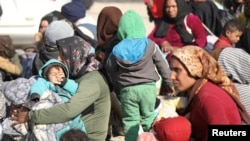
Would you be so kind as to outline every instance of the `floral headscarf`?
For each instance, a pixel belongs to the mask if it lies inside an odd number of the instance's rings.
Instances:
[[[245,108],[240,101],[239,93],[234,85],[228,77],[224,71],[214,58],[203,49],[197,46],[193,46],[189,45],[191,46],[185,46],[182,48],[176,50],[173,54],[173,56],[179,59],[184,65],[187,69],[191,76],[197,78],[201,80],[203,80],[199,82],[200,84],[194,92],[195,93],[190,95],[193,95],[189,97],[189,102],[190,102],[194,95],[198,94],[199,90],[202,86],[206,80],[207,80],[215,84],[225,90],[233,99],[236,103],[239,109],[241,116],[245,122],[250,124],[250,119],[247,113]]]
[[[77,36],[73,36],[71,37],[62,39],[57,41],[57,44],[59,52],[63,55],[63,60],[67,62],[68,70],[69,68],[70,78],[74,79],[78,78],[82,75],[87,74],[85,73],[90,72],[95,70],[99,70],[102,66],[98,60],[94,59],[94,48],[87,42],[81,38]]]

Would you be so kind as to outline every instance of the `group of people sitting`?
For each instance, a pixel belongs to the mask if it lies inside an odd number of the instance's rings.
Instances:
[[[16,140],[22,138],[28,140],[52,141],[67,140],[71,134],[75,135],[75,141],[80,137],[86,140],[95,141],[109,140],[109,127],[114,115],[118,116],[126,141],[171,141],[208,140],[208,125],[212,124],[235,125],[250,124],[250,98],[247,94],[249,87],[247,68],[250,64],[249,54],[240,48],[235,48],[234,44],[238,42],[244,30],[243,26],[236,19],[228,20],[211,53],[204,49],[207,44],[207,33],[199,17],[191,13],[185,0],[165,0],[163,7],[163,17],[159,20],[150,34],[146,35],[146,28],[140,15],[134,10],[128,10],[123,13],[120,9],[114,6],[107,6],[100,11],[95,28],[96,32],[92,30],[94,25],[90,26],[84,26],[89,24],[76,24],[80,21],[84,21],[86,17],[82,12],[82,1],[74,0],[62,7],[61,18],[51,20],[42,32],[42,38],[38,38],[39,49],[34,58],[32,69],[32,75],[26,78],[22,77],[17,77],[10,80],[2,79],[0,83],[1,93],[1,123],[4,134]],[[10,64],[15,52],[8,54],[7,49],[13,46],[5,41],[5,37],[0,39],[0,56],[7,61],[2,61]],[[156,82],[162,79],[161,94],[167,96],[167,100],[158,100],[156,92]],[[16,68],[3,69],[4,72],[21,74],[21,70],[12,63]],[[92,34],[87,34],[87,29]],[[69,14],[71,10],[75,11]]]

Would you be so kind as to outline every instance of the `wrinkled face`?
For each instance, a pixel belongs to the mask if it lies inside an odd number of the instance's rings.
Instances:
[[[171,60],[170,67],[172,71],[170,77],[171,81],[172,80],[175,90],[179,91],[180,92],[186,91],[190,90],[196,81],[196,79],[190,76],[188,72],[181,62],[177,59],[173,57]]]
[[[165,10],[167,14],[170,18],[176,18],[177,16],[178,11],[177,4],[175,0],[167,0],[166,3],[166,9]]]
[[[65,75],[63,69],[60,67],[51,67],[48,71],[48,76],[47,74],[48,80],[54,84],[61,84],[62,78],[65,78]]]
[[[238,30],[232,32],[230,31],[226,31],[226,35],[229,40],[231,43],[231,44],[235,44],[239,41],[241,36],[242,36],[243,32],[242,32]]]

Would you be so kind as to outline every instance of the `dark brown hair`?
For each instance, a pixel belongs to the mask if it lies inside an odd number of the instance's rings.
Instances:
[[[89,141],[88,136],[82,131],[78,129],[72,129],[66,132],[61,136],[60,141]]]
[[[6,58],[12,58],[14,56],[15,52],[15,51],[11,37],[8,35],[0,35],[0,56]]]

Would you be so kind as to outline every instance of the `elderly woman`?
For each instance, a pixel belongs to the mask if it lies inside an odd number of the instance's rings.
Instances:
[[[213,124],[235,124],[239,125],[242,124],[242,120],[248,124],[250,123],[250,119],[246,111],[245,107],[241,104],[239,94],[234,85],[227,76],[226,74],[215,60],[205,51],[199,47],[195,46],[185,46],[179,49],[174,52],[172,56],[170,65],[172,72],[170,77],[176,90],[185,94],[188,98],[188,105],[182,114],[186,114],[189,113],[189,119],[192,125],[192,131],[193,137],[197,140],[208,141],[208,125]]]

